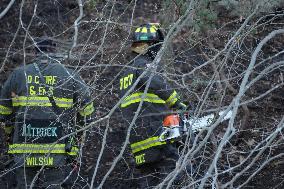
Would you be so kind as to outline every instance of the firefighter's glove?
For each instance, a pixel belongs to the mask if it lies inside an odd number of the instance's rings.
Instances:
[[[0,137],[4,137],[6,142],[9,143],[10,143],[11,136],[13,131],[14,127],[9,125],[5,125],[5,123],[1,122],[0,123],[0,124],[4,131],[5,135],[5,136],[0,135],[2,136]]]
[[[5,124],[4,128],[5,134],[8,136],[10,136],[13,130],[13,126],[6,126]]]
[[[66,153],[70,153],[72,149],[72,147],[74,143],[74,136],[70,136],[66,138],[65,147],[65,151]]]
[[[10,125],[6,125],[4,122],[0,122],[0,124],[4,131],[7,136],[10,136],[12,132],[14,127]]]
[[[185,104],[181,102],[178,102],[175,106],[176,109],[184,112],[185,111],[188,109],[188,106]]]

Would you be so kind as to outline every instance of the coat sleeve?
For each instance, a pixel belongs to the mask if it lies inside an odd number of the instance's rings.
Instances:
[[[74,94],[74,101],[79,111],[78,112],[78,116],[80,124],[81,122],[85,120],[89,122],[92,120],[94,112],[94,107],[89,88],[83,80],[78,74],[75,74],[74,79],[74,89],[75,93]]]
[[[0,121],[4,122],[10,119],[11,119],[12,113],[13,113],[12,104],[12,100],[11,98],[14,86],[16,74],[14,70],[7,80],[4,84],[2,90],[1,88],[0,99]]]
[[[154,76],[151,78],[151,69],[149,69],[144,77],[142,77],[140,81],[141,85],[146,86],[149,79],[151,79],[149,87],[148,91],[149,93],[153,93],[157,95],[166,102],[166,104],[170,107],[174,107],[180,104],[181,102],[180,95],[177,93],[172,84],[169,83],[165,78],[160,75],[156,73],[152,74]],[[138,76],[142,74],[146,69],[147,67],[147,63],[145,62],[141,62],[138,70],[137,71]]]

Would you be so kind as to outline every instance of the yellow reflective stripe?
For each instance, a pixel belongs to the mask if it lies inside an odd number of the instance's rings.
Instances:
[[[142,96],[143,98],[143,93],[141,92],[137,93],[135,93],[128,96],[124,99],[121,105],[122,108],[129,106],[128,105],[142,101],[142,98],[143,100],[143,101],[153,103],[165,104],[166,102],[159,97],[159,96],[155,94],[147,93],[145,94],[145,98],[143,99]]]
[[[145,140],[141,141],[131,144],[131,148],[134,148],[141,145],[149,142],[153,140],[154,139],[155,141],[155,137],[150,137],[152,138],[149,138]]]
[[[141,33],[147,33],[147,28],[145,27],[143,27]]]
[[[4,115],[8,115],[12,113],[12,109],[8,107],[1,105],[0,106],[0,116],[1,114]]]
[[[141,29],[142,28],[138,28],[134,31],[137,33],[139,33]]]
[[[79,111],[79,114],[82,116],[87,116],[93,113],[94,112],[94,108],[93,103],[92,101],[91,103],[87,105],[84,109]]]
[[[160,28],[161,24],[159,23],[148,23],[152,26],[150,27],[154,27],[157,31],[158,28]]]
[[[151,34],[152,33],[156,33],[156,31],[155,27],[152,26],[150,29]]]
[[[176,91],[174,91],[166,101],[167,104],[169,104],[167,105],[171,107],[172,106],[178,101],[178,95]]]
[[[10,154],[14,154],[31,153],[42,154],[42,153],[61,154],[77,155],[79,150],[77,147],[72,147],[71,152],[67,153],[65,151],[65,144],[54,144],[56,145],[50,144],[13,144],[9,145],[8,153]]]
[[[162,142],[160,141],[158,136],[154,136],[156,137],[152,137],[145,140],[141,141],[131,144],[132,153],[136,153],[141,151],[144,150],[148,149],[152,147],[158,146],[166,144],[166,142]]]
[[[48,97],[44,96],[21,96],[13,98],[12,99],[12,106],[44,106],[48,107],[52,106]],[[63,98],[53,97],[55,102],[58,107],[67,108],[72,107],[73,103],[73,99]]]

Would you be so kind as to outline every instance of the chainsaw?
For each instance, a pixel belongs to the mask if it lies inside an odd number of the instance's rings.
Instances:
[[[182,136],[187,135],[193,136],[195,132],[196,133],[199,132],[203,129],[210,126],[214,121],[215,120],[217,120],[219,116],[224,116],[222,115],[226,112],[224,111],[220,111],[217,115],[213,113],[199,118],[197,117],[191,117],[187,115],[189,114],[173,114],[166,116],[164,120],[163,121],[163,128],[159,138],[160,141],[177,140],[181,138]],[[221,122],[230,119],[232,115],[232,111],[230,110],[223,118]]]

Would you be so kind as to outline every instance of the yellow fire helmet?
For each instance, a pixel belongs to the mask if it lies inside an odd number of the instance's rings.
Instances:
[[[158,23],[146,23],[148,24],[144,24],[137,28],[134,33],[134,43],[137,42],[160,42],[164,40],[164,36],[160,28],[160,24]]]
[[[135,52],[140,54],[145,53],[145,52],[148,48],[150,46],[149,43],[156,43],[161,42],[164,40],[164,36],[160,28],[160,24],[158,23],[148,23],[142,25],[135,30],[134,35],[133,44],[132,42],[131,50]]]

